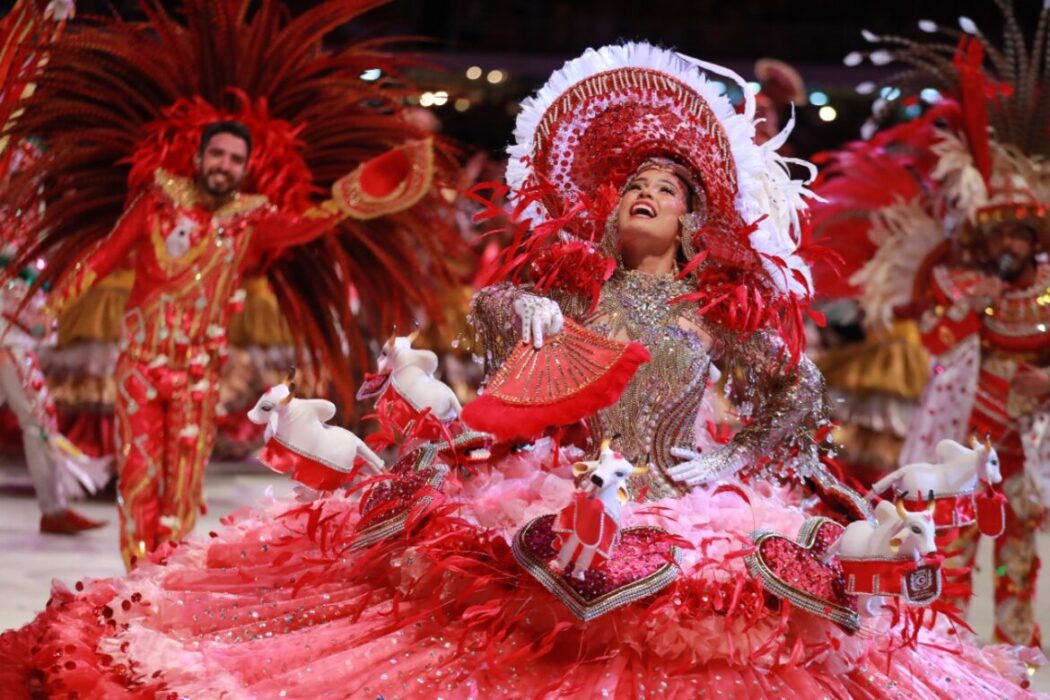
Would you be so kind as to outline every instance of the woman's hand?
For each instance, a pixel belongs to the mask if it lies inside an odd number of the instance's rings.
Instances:
[[[730,476],[742,467],[745,460],[730,449],[725,447],[701,453],[690,449],[674,447],[671,451],[672,456],[685,461],[667,469],[668,476],[675,481],[690,486],[696,486],[701,484],[718,480]]]
[[[557,303],[549,299],[529,294],[523,294],[513,302],[512,308],[522,321],[522,341],[527,343],[531,341],[536,349],[542,348],[545,337],[551,337],[562,331],[564,320],[561,310]]]

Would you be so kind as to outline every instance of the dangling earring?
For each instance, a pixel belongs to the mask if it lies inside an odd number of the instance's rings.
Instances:
[[[623,268],[623,261],[618,246],[617,210],[614,210],[607,219],[604,230],[603,236],[599,246],[600,252],[605,255],[614,259],[618,268]]]
[[[695,235],[702,227],[706,221],[706,217],[704,213],[700,212],[690,212],[681,216],[679,220],[682,230],[680,240],[681,246],[684,256],[687,261],[692,259],[697,253],[695,242]]]

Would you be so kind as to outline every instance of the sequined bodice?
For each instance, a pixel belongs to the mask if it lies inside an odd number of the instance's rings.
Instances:
[[[650,464],[650,474],[640,478],[649,488],[649,498],[657,498],[682,493],[682,488],[665,477],[664,470],[678,461],[669,454],[672,446],[691,447],[693,443],[693,426],[709,375],[710,353],[697,333],[698,322],[695,304],[670,304],[675,297],[692,291],[688,283],[675,280],[673,276],[656,276],[634,271],[618,271],[603,288],[597,310],[584,320],[587,326],[606,337],[640,342],[649,350],[652,360],[640,368],[617,403],[595,416],[591,422],[592,434],[608,437],[618,436],[613,445],[637,464]]]

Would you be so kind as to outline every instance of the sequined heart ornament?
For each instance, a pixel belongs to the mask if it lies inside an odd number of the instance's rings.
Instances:
[[[846,584],[840,563],[836,557],[825,562],[828,548],[843,534],[843,526],[827,518],[819,517],[805,521],[795,541],[774,532],[760,530],[751,534],[756,550],[746,558],[751,575],[760,578],[769,593],[813,614],[834,621],[851,634],[860,628],[860,620],[855,608],[855,598],[846,592]]]
[[[352,550],[361,549],[402,532],[412,511],[427,507],[433,502],[448,470],[446,465],[434,462],[438,452],[434,445],[428,443],[402,456],[390,471],[393,478],[375,483],[362,498],[360,509],[361,517],[355,529]]]
[[[563,572],[552,567],[551,562],[557,555],[554,545],[556,535],[553,530],[556,514],[547,514],[532,520],[516,533],[512,547],[516,559],[523,568],[567,606],[580,620],[589,621],[620,607],[654,594],[668,585],[679,575],[678,550],[669,540],[669,534],[662,529],[649,526],[623,528],[611,558],[601,568],[588,570],[582,580],[572,577],[572,567]]]
[[[472,451],[482,450],[490,444],[492,438],[486,434],[469,431],[459,435],[451,442],[427,442],[404,454],[390,470],[391,478],[376,483],[365,493],[360,506],[361,517],[355,528],[352,550],[362,549],[378,541],[398,534],[404,530],[406,523],[413,512],[419,513],[443,498],[440,490],[449,468],[437,458],[450,455],[454,452],[466,460]]]

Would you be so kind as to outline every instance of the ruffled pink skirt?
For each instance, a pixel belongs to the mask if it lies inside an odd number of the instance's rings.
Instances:
[[[357,499],[338,492],[311,502],[269,501],[231,515],[221,531],[162,552],[123,579],[77,582],[73,592],[57,584],[47,608],[29,626],[0,636],[0,689],[26,689],[3,697],[376,698],[600,697],[619,698],[1028,698],[1026,664],[1042,661],[1039,651],[991,646],[978,648],[966,633],[924,628],[910,646],[883,620],[855,635],[795,608],[774,605],[743,565],[751,531],[761,527],[793,536],[806,517],[783,492],[739,488],[695,492],[683,498],[627,506],[624,523],[658,525],[687,543],[681,561],[682,575],[658,593],[584,623],[518,565],[509,545],[515,531],[528,520],[563,508],[574,492],[566,454],[554,471],[543,443],[533,452],[508,457],[489,473],[446,483],[446,500],[405,534],[353,552],[347,546],[360,513]]]

